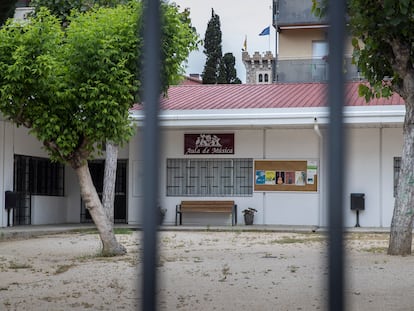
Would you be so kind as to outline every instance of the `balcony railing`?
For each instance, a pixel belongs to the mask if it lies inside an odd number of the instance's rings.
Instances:
[[[277,82],[328,82],[328,62],[323,59],[301,59],[299,60],[278,60],[276,71]],[[343,68],[346,80],[350,81],[354,80],[358,81],[363,79],[357,67],[351,62],[351,58],[345,58]]]
[[[273,0],[273,24],[282,27],[280,26],[308,25],[327,24],[327,19],[321,19],[313,14],[311,10],[312,8],[312,0]]]

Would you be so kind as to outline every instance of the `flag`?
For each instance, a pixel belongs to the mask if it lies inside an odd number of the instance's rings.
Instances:
[[[259,35],[259,36],[263,36],[270,35],[270,26],[269,26],[265,28],[264,28],[260,34]]]
[[[242,51],[247,51],[247,36],[245,36],[245,39],[243,45]]]

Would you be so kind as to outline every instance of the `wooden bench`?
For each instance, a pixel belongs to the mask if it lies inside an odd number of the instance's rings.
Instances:
[[[175,224],[177,227],[178,221],[178,215],[179,217],[179,224],[182,225],[182,213],[225,213],[232,215],[232,227],[237,223],[237,206],[234,201],[226,200],[228,201],[206,201],[182,201],[180,204],[176,205],[176,213]]]

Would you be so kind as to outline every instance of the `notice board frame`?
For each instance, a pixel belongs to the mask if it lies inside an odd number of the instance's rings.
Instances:
[[[261,192],[267,191],[271,192],[281,191],[314,192],[318,192],[318,169],[319,165],[317,160],[258,160],[254,160],[254,192]],[[277,183],[281,180],[282,178],[282,183]]]

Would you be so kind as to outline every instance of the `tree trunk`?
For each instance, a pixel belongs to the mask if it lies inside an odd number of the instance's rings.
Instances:
[[[406,112],[403,131],[403,146],[399,178],[390,233],[390,238],[388,252],[389,255],[407,255],[411,254],[412,242],[412,236],[414,213],[414,125],[414,80],[411,76],[404,79],[404,86],[406,105]]]
[[[78,177],[81,193],[85,206],[88,210],[98,230],[102,243],[102,254],[105,256],[109,256],[122,255],[126,253],[126,249],[117,241],[113,230],[113,226],[110,222],[101,203],[96,190],[93,184],[89,169],[86,160],[85,163],[75,168],[76,173]]]
[[[107,141],[106,146],[106,154],[105,165],[103,186],[102,203],[110,224],[114,224],[114,206],[115,190],[115,186],[117,166],[118,146]]]

